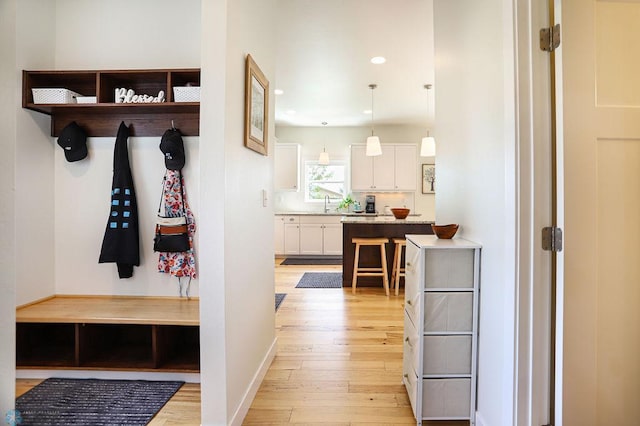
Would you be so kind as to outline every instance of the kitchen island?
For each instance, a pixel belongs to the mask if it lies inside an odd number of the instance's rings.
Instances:
[[[396,219],[392,216],[368,216],[364,217],[358,216],[344,216],[341,221],[343,225],[343,287],[352,287],[353,265],[355,254],[355,246],[352,242],[352,238],[356,237],[367,238],[377,238],[381,237],[388,238],[389,242],[386,246],[386,258],[389,280],[391,275],[395,246],[392,238],[404,238],[408,234],[433,234],[431,227],[432,221],[422,219],[418,216],[409,216],[405,219]],[[360,250],[360,258],[359,263],[360,267],[379,267],[380,253],[378,246],[362,246]],[[358,286],[369,287],[382,287],[382,279],[378,277],[358,277]]]

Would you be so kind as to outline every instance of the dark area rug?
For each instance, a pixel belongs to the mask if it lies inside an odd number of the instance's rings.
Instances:
[[[301,278],[295,288],[342,288],[342,272],[306,272]]]
[[[275,296],[275,311],[277,311],[279,309],[280,305],[286,296],[286,293],[276,293]]]
[[[21,425],[53,426],[68,425],[146,425],[185,382],[177,381],[111,380],[51,378],[44,381],[16,399],[16,413],[21,419]]]
[[[342,265],[342,258],[286,258],[280,265]]]

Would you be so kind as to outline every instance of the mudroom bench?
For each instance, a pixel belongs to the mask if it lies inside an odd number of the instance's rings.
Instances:
[[[177,372],[199,372],[200,367],[199,350],[199,299],[163,297],[97,296],[66,296],[56,296],[16,308],[16,368],[123,370]]]

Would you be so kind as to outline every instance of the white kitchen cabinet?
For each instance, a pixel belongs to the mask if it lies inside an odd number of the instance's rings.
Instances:
[[[300,216],[300,255],[342,255],[342,225],[340,222],[341,216],[334,216],[311,215],[307,216]]]
[[[285,220],[285,216],[275,216],[274,221],[274,249],[275,255],[283,255],[285,250],[284,227]]]
[[[414,191],[417,189],[417,145],[395,145],[394,168],[395,173],[394,176],[395,190]]]
[[[417,150],[416,145],[398,144],[382,144],[382,155],[373,157],[366,156],[366,145],[351,145],[351,185],[352,191],[416,191]]]
[[[463,239],[441,240],[431,235],[407,235],[405,287],[405,304],[403,372],[403,379],[417,424],[421,425],[423,420],[469,420],[471,424],[475,424],[476,374],[480,245]]]
[[[328,255],[336,255],[341,256],[343,252],[343,227],[341,223],[336,224],[334,223],[325,223],[323,231],[323,254]]]
[[[323,255],[323,224],[307,223],[300,223],[300,254],[305,255]]]
[[[300,179],[300,146],[296,144],[277,143],[275,146],[274,171],[274,186],[275,190],[284,191],[298,191]]]

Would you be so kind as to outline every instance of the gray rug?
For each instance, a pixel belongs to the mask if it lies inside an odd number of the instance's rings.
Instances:
[[[16,399],[15,425],[35,425],[39,426],[80,425],[86,426],[93,425],[146,425],[184,383],[179,381],[110,380],[49,378]]]
[[[285,258],[281,265],[342,265],[342,258]]]
[[[280,305],[286,296],[286,293],[276,293],[275,296],[275,311],[277,311],[280,306]]]
[[[342,273],[338,272],[306,272],[301,278],[295,288],[342,288]]]

